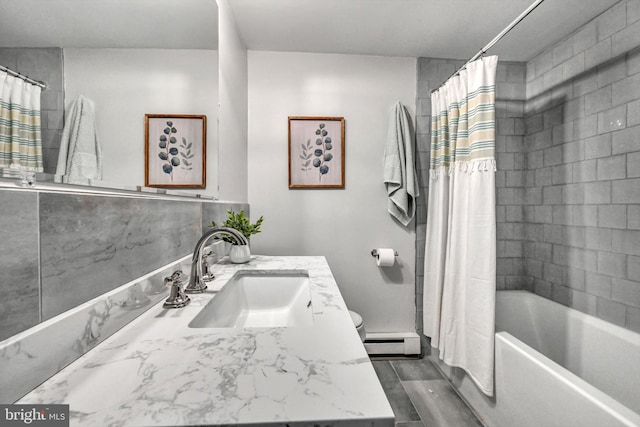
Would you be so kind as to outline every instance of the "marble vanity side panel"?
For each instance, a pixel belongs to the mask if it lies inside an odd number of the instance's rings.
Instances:
[[[38,240],[37,192],[32,191],[24,191],[0,190],[0,302],[0,341],[5,339],[38,323],[40,315],[39,302]]]
[[[42,302],[43,319],[47,319],[89,300],[190,253],[199,237],[201,228],[201,204],[198,202],[71,194],[40,193],[40,213]]]
[[[245,215],[249,217],[250,213],[249,204],[243,203],[217,202],[210,203],[202,203],[202,233],[206,232],[210,226],[212,221],[215,221],[218,226],[224,223],[228,217],[227,210],[231,210],[237,213],[244,210]],[[255,222],[255,219],[251,220]]]

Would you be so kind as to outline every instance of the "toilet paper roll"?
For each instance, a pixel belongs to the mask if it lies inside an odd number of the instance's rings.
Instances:
[[[385,267],[393,266],[395,263],[395,253],[394,249],[388,248],[378,248],[377,250],[378,254],[377,261],[376,261],[378,266]]]

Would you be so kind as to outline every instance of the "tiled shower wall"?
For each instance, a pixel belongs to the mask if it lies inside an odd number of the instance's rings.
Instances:
[[[640,1],[622,1],[563,40],[549,47],[526,64],[500,62],[497,75],[496,115],[497,119],[496,155],[497,159],[497,289],[525,289],[633,330],[640,330]],[[421,184],[417,220],[417,328],[422,329],[422,297],[430,128],[429,94],[453,73],[464,61],[420,58],[418,62],[417,137],[418,165]]]
[[[0,228],[4,232],[0,243],[0,308],[0,341],[133,280],[191,253],[197,241],[212,220],[223,223],[227,216],[226,209],[243,210],[248,213],[248,205],[190,200],[171,200],[83,194],[50,193],[38,191],[0,189]]]
[[[0,64],[35,80],[46,82],[47,88],[41,93],[41,135],[43,152],[44,172],[49,173],[55,173],[62,132],[64,123],[64,98],[63,75],[63,50],[59,48],[0,48]]]
[[[525,190],[532,197],[524,207],[525,240],[524,244],[525,274],[535,293],[636,331],[640,329],[640,1],[622,1],[563,40],[550,47],[527,63],[527,120]]]

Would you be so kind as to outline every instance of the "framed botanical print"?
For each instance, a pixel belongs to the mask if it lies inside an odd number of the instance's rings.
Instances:
[[[345,188],[345,121],[343,117],[319,117],[289,116],[288,122],[289,184],[289,188],[293,189],[316,188]]]
[[[206,115],[198,115],[146,114],[145,119],[145,186],[149,187],[172,188],[206,188]]]

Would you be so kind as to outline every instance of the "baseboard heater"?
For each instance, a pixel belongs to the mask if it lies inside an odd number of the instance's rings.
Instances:
[[[413,332],[405,332],[401,333],[367,333],[364,345],[369,355],[416,355],[421,353],[421,346],[420,339],[417,333]]]

